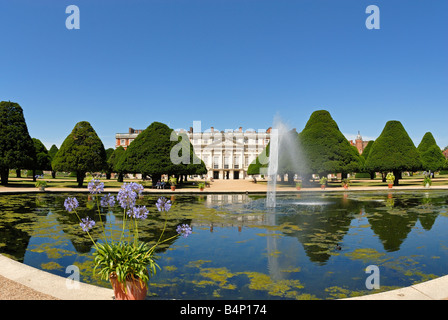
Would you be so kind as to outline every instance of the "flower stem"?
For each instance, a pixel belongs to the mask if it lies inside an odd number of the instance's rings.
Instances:
[[[99,201],[99,196],[95,196],[97,205],[98,213],[99,217],[103,232],[103,235],[105,243],[107,243],[107,239],[105,229],[104,223],[103,223],[101,215],[101,211]]]
[[[89,237],[96,249],[98,249],[97,245],[90,234],[90,232],[88,231],[86,231]],[[75,208],[74,210],[73,210],[77,217],[80,222],[82,222],[82,221],[79,216]]]

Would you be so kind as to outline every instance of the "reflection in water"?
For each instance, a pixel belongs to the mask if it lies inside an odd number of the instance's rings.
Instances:
[[[176,224],[187,223],[193,227],[193,235],[187,239],[176,239],[159,248],[161,271],[151,282],[150,293],[159,298],[223,299],[310,298],[331,298],[358,293],[366,293],[364,268],[370,263],[380,266],[382,289],[404,286],[448,273],[448,237],[445,231],[448,226],[447,216],[448,198],[446,193],[433,190],[422,192],[383,192],[307,193],[288,196],[278,196],[276,208],[265,208],[265,197],[239,194],[187,196],[182,194],[172,198],[173,205],[170,211],[164,237],[171,237],[175,232]],[[82,281],[108,286],[92,276],[92,244],[79,226],[77,218],[64,210],[63,202],[67,194],[32,194],[28,195],[0,195],[0,252],[32,266],[63,276],[68,265],[75,264],[81,268]],[[165,219],[153,205],[158,197],[149,195],[138,201],[152,208],[148,219],[142,222],[139,234],[141,241],[155,242],[161,233]],[[118,234],[122,224],[120,211],[104,211],[101,218],[116,226],[106,230],[106,234]],[[79,195],[81,215],[99,219],[93,207],[94,199]],[[102,229],[93,229],[94,241],[102,241]]]

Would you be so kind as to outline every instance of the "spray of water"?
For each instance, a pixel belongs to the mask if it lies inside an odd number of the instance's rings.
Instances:
[[[298,174],[304,169],[304,163],[297,138],[297,134],[288,127],[287,124],[282,121],[278,115],[274,119],[270,140],[270,147],[268,171],[268,183],[267,190],[266,207],[273,208],[276,206],[276,187],[279,170],[286,171],[291,175]]]

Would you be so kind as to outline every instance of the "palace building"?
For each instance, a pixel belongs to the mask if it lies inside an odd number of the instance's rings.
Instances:
[[[217,130],[212,127],[202,132],[194,132],[192,126],[188,131],[183,129],[175,130],[178,134],[182,133],[186,134],[193,146],[195,153],[205,164],[208,171],[207,178],[220,179],[243,179],[247,177],[247,170],[250,164],[264,149],[269,144],[271,129],[261,130],[248,129],[244,131],[240,128],[235,130],[228,129],[223,131]],[[116,133],[116,147],[121,146],[125,148],[144,130],[136,130],[129,127],[129,133]]]
[[[350,144],[356,146],[360,155],[362,154],[365,148],[369,142],[370,141],[363,141],[362,137],[360,133],[360,131],[358,131],[358,134],[354,143],[353,140],[349,140]]]

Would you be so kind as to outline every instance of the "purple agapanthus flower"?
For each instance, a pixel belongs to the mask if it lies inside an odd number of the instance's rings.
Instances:
[[[95,226],[95,221],[90,219],[91,218],[87,217],[81,219],[80,226],[82,227],[83,231],[87,232],[88,231],[93,228],[94,224]]]
[[[147,218],[149,212],[145,206],[138,206],[140,207],[135,207],[131,208],[127,211],[127,215],[130,217],[143,220]]]
[[[177,227],[176,231],[182,236],[186,238],[187,237],[192,233],[192,228],[187,224],[183,224],[178,226]]]
[[[74,197],[72,198],[68,197],[64,202],[64,206],[67,211],[70,212],[71,212],[76,209],[79,205],[79,204],[78,200]]]
[[[97,179],[92,178],[92,179],[88,184],[88,189],[91,194],[99,194],[104,191],[104,183]]]
[[[139,184],[135,182],[131,182],[130,184],[129,182],[129,188],[131,189],[139,195],[141,195],[144,189],[143,185]]]
[[[132,208],[135,204],[137,193],[133,190],[131,185],[126,183],[121,187],[119,191],[117,196],[117,200],[122,208],[126,209],[127,208]]]
[[[100,201],[100,205],[103,207],[113,207],[115,204],[115,200],[114,196],[109,193],[108,195],[104,195],[101,199]]]
[[[157,209],[160,211],[169,211],[171,207],[171,201],[166,199],[165,197],[161,197],[157,200],[156,205]]]

